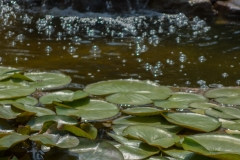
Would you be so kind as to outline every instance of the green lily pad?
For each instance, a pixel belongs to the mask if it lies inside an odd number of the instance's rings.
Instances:
[[[51,115],[55,115],[56,113],[53,111],[49,109],[41,107],[37,107],[30,105],[25,104],[25,105],[20,103],[14,102],[13,101],[12,105],[17,108],[21,110],[26,111],[32,113],[36,113],[36,116],[40,117],[39,116]]]
[[[182,92],[179,92],[172,94],[173,95],[169,98],[167,99],[170,101],[179,101],[177,102],[181,101],[190,103],[195,102],[207,102],[208,100],[208,99],[201,95],[189,93]]]
[[[33,106],[37,104],[38,102],[38,100],[37,99],[33,97],[28,96],[26,97],[20,98],[15,100],[15,102],[16,102],[28,105],[32,105]]]
[[[218,105],[212,103],[202,102],[194,102],[190,104],[189,103],[189,107],[199,109],[205,109],[203,110],[214,107],[218,107]]]
[[[222,127],[227,129],[234,130],[240,130],[240,120],[230,120],[220,119],[218,120],[222,123]]]
[[[7,119],[15,119],[19,114],[20,116],[20,112],[13,111],[11,107],[11,105],[0,105],[0,118]]]
[[[156,147],[148,145],[148,144],[141,142],[143,141],[137,140],[129,139],[122,136],[117,135],[109,133],[107,134],[110,136],[121,144],[122,145],[116,147],[121,151],[123,155],[125,160],[143,159],[144,159],[151,156],[159,153],[160,149]]]
[[[170,122],[184,127],[187,128],[199,131],[205,132],[209,132],[214,130],[220,127],[221,123],[216,119],[205,115],[193,113],[180,113],[177,112],[173,113],[163,113],[162,115]]]
[[[127,80],[111,80],[107,81],[104,81],[88,85],[84,90],[85,91],[91,94],[96,95],[108,95],[110,96],[107,96],[106,100],[110,102],[119,104],[138,105],[142,105],[152,103],[152,100],[157,99],[165,99],[169,97],[171,95],[172,91],[167,87],[159,86],[149,81]],[[113,95],[109,95],[110,94],[114,94]]]
[[[77,153],[78,155],[78,159],[91,160],[97,160],[95,159],[102,160],[112,160],[110,159],[119,160],[124,160],[122,153],[115,147],[111,144],[107,142],[95,141],[90,140],[85,138],[79,138],[80,142],[78,145],[78,146],[71,148],[68,150],[72,153]]]
[[[136,125],[134,126],[130,126],[126,128],[123,132],[123,135],[128,137],[131,138],[137,139],[149,144],[149,145],[163,148],[167,148],[174,145],[179,139],[179,137],[174,134],[173,134],[162,129],[150,126]]]
[[[141,105],[148,104],[152,103],[152,100],[148,98],[143,95],[135,93],[121,92],[119,93],[113,94],[109,96],[106,97],[106,101],[117,104],[121,104],[134,105]]]
[[[76,147],[79,143],[79,139],[73,136],[67,135],[63,136],[52,134],[39,134],[37,135],[32,135],[29,139],[33,141],[40,142],[45,145],[48,146],[55,146],[61,148],[69,148]]]
[[[64,124],[60,126],[59,125],[58,129],[65,130],[69,131],[77,136],[85,137],[91,139],[95,139],[97,136],[97,132],[98,132],[96,128],[93,126],[89,124],[83,124],[79,125],[82,127],[80,128],[76,126],[65,124]]]
[[[207,91],[204,95],[204,96],[208,98],[212,98],[227,97],[236,96],[240,95],[240,88],[237,88],[230,87],[226,88],[218,88]]]
[[[0,150],[5,150],[15,145],[20,142],[24,141],[30,137],[27,135],[23,135],[16,133],[12,133],[10,134],[5,136],[1,138],[0,139]]]
[[[213,107],[215,108],[210,108],[205,111],[206,114],[217,118],[232,119],[240,119],[240,110],[236,108],[230,107]]]
[[[75,106],[74,109],[67,108],[63,107],[56,107],[56,112],[58,115],[75,116],[81,117],[84,120],[98,120],[103,119],[110,118],[117,115],[119,113],[119,109],[116,105],[99,100],[90,100],[90,102],[84,105],[78,106],[80,107]]]
[[[68,90],[61,90],[63,91],[59,91],[47,94],[41,97],[39,100],[42,104],[52,104],[54,102],[69,102],[80,99],[84,98],[88,96],[88,93],[87,93],[83,91],[79,90],[75,92]]]
[[[224,97],[216,98],[215,101],[219,102],[217,103],[225,104],[236,105],[240,105],[240,95],[238,96]]]
[[[188,150],[194,152],[207,156],[218,159],[227,160],[235,160],[240,159],[240,136],[238,135],[217,134],[216,134],[213,133],[209,134],[201,134],[189,136],[186,136],[182,144],[184,150]]]
[[[14,129],[14,127],[10,126],[8,122],[6,122],[8,121],[4,119],[0,119],[0,137],[2,137],[10,134],[15,132]]]
[[[189,102],[181,101],[176,101],[162,100],[164,101],[158,100],[160,101],[154,101],[154,106],[160,107],[166,109],[184,109],[188,108],[188,106]]]
[[[15,68],[7,67],[2,67],[1,65],[0,70],[0,81],[4,80],[10,77],[11,77],[12,74],[19,72],[21,72],[21,70]]]
[[[123,113],[131,115],[140,116],[145,116],[158,115],[163,111],[155,108],[149,107],[135,107],[133,108],[129,108],[122,110]]]
[[[49,121],[53,121],[57,122],[60,127],[61,124],[65,124],[74,125],[78,124],[78,120],[75,118],[67,116],[59,115],[47,115],[45,116],[37,117],[28,121],[26,125],[29,125],[32,131],[39,131],[42,127],[44,123],[44,122]]]
[[[178,149],[165,149],[167,150],[163,150],[162,149],[163,153],[167,154],[167,155],[175,158],[184,159],[190,154],[194,153],[189,151]]]
[[[65,75],[65,74],[60,73],[56,73],[40,72],[33,72],[29,73],[25,73],[25,76],[35,81],[36,82],[29,82],[30,86],[33,88],[38,88],[44,90],[58,88],[68,84],[71,82],[71,78],[70,77]]]
[[[34,91],[35,93],[35,88],[24,87],[21,87],[17,88],[11,88],[7,89],[9,88],[5,89],[7,88],[3,89],[0,89],[0,100],[9,99],[19,98],[22,97],[27,96],[33,93]]]

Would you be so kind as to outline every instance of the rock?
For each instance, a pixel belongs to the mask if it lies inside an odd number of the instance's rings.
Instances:
[[[164,13],[179,13],[181,12],[190,15],[194,14],[195,15],[203,15],[201,14],[208,15],[212,15],[215,13],[212,7],[212,4],[210,0],[150,0],[149,5],[149,9],[150,9]]]
[[[225,1],[218,1],[214,4],[214,8],[217,10],[219,15],[221,15],[229,17],[240,17],[240,0],[229,0]]]

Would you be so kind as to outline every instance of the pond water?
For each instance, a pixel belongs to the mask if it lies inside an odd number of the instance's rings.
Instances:
[[[223,20],[211,17],[207,18],[191,17],[187,17],[183,14],[171,15],[157,13],[150,11],[143,10],[136,13],[116,15],[95,13],[78,13],[70,9],[63,10],[59,10],[55,8],[47,11],[22,11],[17,4],[1,5],[1,10],[0,19],[1,23],[0,32],[0,62],[2,66],[16,67],[28,71],[39,71],[62,72],[72,77],[73,83],[71,87],[81,88],[85,85],[98,81],[114,79],[126,79],[130,78],[143,80],[147,79],[158,82],[162,85],[197,87],[210,87],[218,85],[231,86],[240,85],[240,75],[239,71],[240,61],[239,51],[240,53],[240,28],[238,22],[227,23]]]

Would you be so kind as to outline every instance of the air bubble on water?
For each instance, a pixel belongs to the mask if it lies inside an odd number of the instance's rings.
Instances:
[[[206,90],[210,88],[205,84],[204,84],[200,86],[200,88]]]
[[[202,80],[198,80],[197,83],[198,84],[201,86],[206,84],[206,81]]]
[[[176,32],[176,28],[172,25],[170,25],[168,29],[169,33],[172,34]]]
[[[15,40],[20,42],[24,42],[23,41],[25,37],[23,34],[18,34],[20,35],[17,35]]]
[[[173,60],[167,59],[166,62],[167,63],[170,65],[174,65],[175,64]]]
[[[138,36],[139,37],[136,37],[134,41],[136,44],[140,44],[144,42],[144,39],[142,37]]]
[[[52,50],[53,49],[49,46],[46,46],[45,51],[46,53],[50,53]]]
[[[179,61],[181,62],[185,62],[187,59],[186,55],[184,54],[180,54]]]
[[[192,83],[190,81],[186,81],[185,83],[186,85],[190,85]]]
[[[222,73],[222,77],[225,78],[229,76],[227,73]]]
[[[237,83],[235,84],[240,85],[240,79],[235,82]]]
[[[209,84],[209,87],[212,88],[222,88],[224,86],[221,84],[217,84],[213,83],[215,84]]]
[[[206,61],[207,60],[204,56],[200,56],[198,59],[201,63]]]
[[[69,54],[74,54],[76,52],[76,48],[72,46],[70,46],[67,50]]]
[[[81,40],[83,40],[77,36],[74,36],[72,39],[73,44],[76,45],[80,45],[81,44]]]
[[[160,61],[159,60],[156,64],[156,66],[160,68],[162,66],[163,66],[162,62]]]
[[[101,52],[101,51],[97,45],[96,45],[92,46],[92,47],[89,52],[95,55],[102,53]]]

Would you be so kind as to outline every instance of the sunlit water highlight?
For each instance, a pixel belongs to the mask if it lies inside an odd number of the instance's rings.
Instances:
[[[3,66],[17,67],[29,71],[34,70],[56,72],[60,71],[72,77],[73,81],[72,87],[76,86],[80,86],[99,81],[113,79],[124,79],[128,78],[141,79],[147,79],[158,82],[162,85],[169,85],[194,87],[229,86],[240,85],[239,63],[239,51],[240,53],[239,41],[240,29],[238,23],[232,23],[231,25],[219,24],[213,19],[203,19],[196,17],[187,17],[181,13],[174,15],[162,14],[151,11],[143,10],[136,13],[121,15],[113,15],[105,13],[79,13],[69,8],[65,10],[61,10],[54,8],[43,13],[31,11],[24,11],[15,3],[1,6],[0,18],[1,24],[0,32],[1,36],[0,43],[0,64]]]

